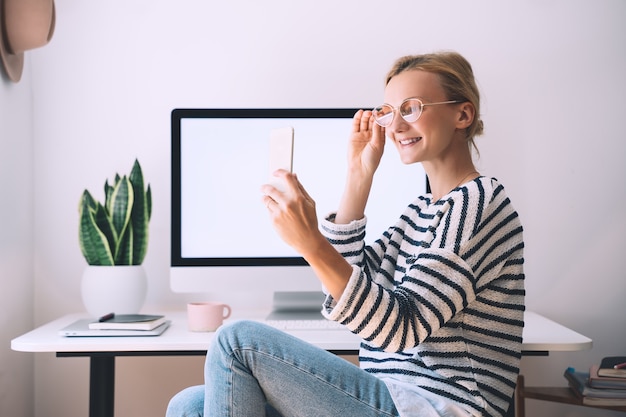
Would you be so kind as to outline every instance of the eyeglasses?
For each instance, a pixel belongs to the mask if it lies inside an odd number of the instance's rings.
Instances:
[[[394,107],[388,104],[384,104],[373,109],[372,112],[376,123],[383,127],[387,127],[391,125],[394,119],[396,111],[399,111],[400,116],[407,122],[414,122],[419,119],[425,106],[459,103],[459,100],[455,100],[431,103],[423,103],[419,98],[406,98],[398,107]]]

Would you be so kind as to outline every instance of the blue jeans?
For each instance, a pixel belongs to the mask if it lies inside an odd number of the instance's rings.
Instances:
[[[166,417],[190,417],[194,416],[221,417],[227,416],[238,417],[260,416],[277,417],[313,416],[318,417],[364,417],[399,416],[384,382],[345,360],[278,330],[256,322],[240,321],[224,327],[217,332],[208,352],[205,367],[205,385],[187,388],[173,397],[168,406]]]

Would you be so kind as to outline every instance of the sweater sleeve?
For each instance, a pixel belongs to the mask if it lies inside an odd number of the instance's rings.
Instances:
[[[410,206],[397,224],[369,247],[364,244],[365,219],[346,225],[334,225],[330,216],[323,225],[322,229],[328,239],[353,266],[351,277],[341,299],[335,300],[328,296],[322,313],[328,318],[340,322],[367,341],[385,351],[398,352],[417,346],[442,327],[448,325],[455,316],[476,299],[480,280],[483,287],[490,281],[496,279],[507,260],[507,248],[514,248],[518,239],[514,231],[516,222],[507,216],[510,210],[503,209],[504,202],[493,200],[494,196],[480,189],[470,194],[466,189],[455,193],[430,215],[426,215],[415,206]]]
[[[394,288],[387,288],[369,277],[362,269],[355,265],[346,289],[339,300],[334,300],[331,296],[327,297],[323,312],[327,318],[340,322],[364,339],[386,351],[399,352],[416,346],[446,323],[475,298],[473,274],[465,262],[453,253],[441,249],[423,250],[400,284]]]

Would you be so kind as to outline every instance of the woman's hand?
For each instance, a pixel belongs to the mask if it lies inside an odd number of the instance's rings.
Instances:
[[[348,158],[349,175],[355,175],[364,178],[372,178],[379,164],[383,154],[385,142],[384,128],[375,123],[371,111],[367,110],[359,110],[353,117],[352,130],[349,141]]]
[[[348,171],[343,195],[334,221],[339,224],[345,224],[363,218],[375,171],[378,167],[383,154],[385,142],[384,128],[375,123],[371,111],[359,110],[354,116],[348,151]]]
[[[323,285],[336,300],[340,298],[352,273],[352,268],[347,262],[324,237],[319,229],[315,203],[298,180],[296,175],[284,170],[277,170],[274,174],[286,184],[285,191],[282,192],[270,184],[262,185],[263,201],[269,212],[274,228],[282,239],[299,253],[308,262]]]
[[[282,240],[304,256],[312,251],[315,244],[326,240],[319,232],[315,201],[310,196],[298,180],[296,175],[284,170],[278,170],[273,174],[285,184],[284,193],[269,184],[262,185],[263,201],[269,212],[274,227]]]

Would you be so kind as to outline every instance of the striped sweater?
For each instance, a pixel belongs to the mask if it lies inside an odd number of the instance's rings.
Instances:
[[[422,196],[409,205],[396,224],[369,246],[364,244],[366,218],[343,225],[333,223],[334,214],[323,220],[321,228],[325,236],[353,267],[353,273],[341,298],[337,301],[328,295],[323,312],[327,318],[338,321],[363,338],[360,350],[360,367],[390,383],[414,386],[444,397],[476,416],[495,417],[504,415],[512,398],[521,355],[524,303],[523,240],[521,223],[503,188],[496,179],[481,177],[456,188],[438,202],[432,202],[430,194]],[[409,412],[401,416],[420,415]]]

